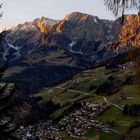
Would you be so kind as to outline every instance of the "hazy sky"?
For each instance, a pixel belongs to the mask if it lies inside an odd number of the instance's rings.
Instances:
[[[4,29],[5,28],[9,28],[16,25],[20,23],[24,23],[26,21],[31,21],[38,17],[40,17],[44,16],[50,18],[58,19],[62,19],[65,15],[72,12],[77,11],[90,14],[97,16],[101,17],[99,18],[110,19],[114,19],[113,15],[107,9],[103,4],[103,0],[0,0],[2,3],[3,1],[3,9],[2,9],[4,13],[2,18],[0,22],[0,30]]]

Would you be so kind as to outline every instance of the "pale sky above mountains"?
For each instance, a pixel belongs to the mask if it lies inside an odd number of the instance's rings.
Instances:
[[[109,12],[103,3],[103,0],[0,0],[2,3],[3,1],[3,9],[2,9],[4,13],[2,18],[0,22],[0,30],[7,29],[17,25],[20,23],[23,23],[27,21],[31,21],[35,19],[36,18],[44,16],[49,18],[56,19],[63,19],[65,15],[69,14],[69,13],[77,11],[97,16],[100,18],[105,19],[115,19],[111,12]],[[131,13],[135,13],[137,11],[131,11]]]

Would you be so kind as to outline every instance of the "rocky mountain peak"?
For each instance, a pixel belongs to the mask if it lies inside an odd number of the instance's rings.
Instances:
[[[64,19],[67,21],[69,21],[74,24],[75,23],[83,21],[92,20],[95,22],[97,22],[97,18],[99,21],[99,18],[88,14],[77,12],[73,12],[71,13],[67,15],[66,15]]]
[[[90,15],[77,12],[73,12],[73,13],[66,15],[64,19],[61,21],[60,22],[56,28],[56,32],[58,33],[62,33],[69,38],[74,39],[74,40],[81,39],[86,38],[84,39],[91,40],[101,38],[104,36],[103,30],[103,26],[101,21],[98,17]]]
[[[43,26],[45,27],[43,28],[48,28],[46,27],[51,28],[59,21],[57,20],[51,19],[44,17],[40,18],[35,19],[32,23],[34,24],[32,25],[39,26],[39,24]]]

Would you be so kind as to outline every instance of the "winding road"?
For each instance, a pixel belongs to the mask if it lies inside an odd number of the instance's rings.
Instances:
[[[104,101],[108,104],[110,104],[115,107],[122,111],[123,111],[123,108],[122,108],[117,105],[110,102],[105,98],[107,97],[103,97]]]
[[[85,92],[73,90],[68,89],[57,86],[57,87],[54,88],[59,89],[66,90],[73,93],[78,93],[88,95],[92,96],[90,95],[92,94]],[[119,109],[119,110],[123,111],[123,108],[122,108],[115,104],[110,102],[105,98],[107,97],[103,97],[103,99],[106,103],[111,105]]]

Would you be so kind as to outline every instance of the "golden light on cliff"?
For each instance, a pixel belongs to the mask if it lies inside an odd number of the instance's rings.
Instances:
[[[134,15],[128,15],[127,17],[126,15],[126,20],[124,24],[121,29],[121,31],[119,35],[119,40],[121,48],[122,47],[130,46],[131,47],[140,47],[140,15],[132,16]]]
[[[62,28],[63,24],[67,21],[66,20],[62,20],[58,25],[56,28],[56,32],[58,33],[62,33]]]
[[[41,45],[45,45],[46,43],[46,36],[49,31],[50,31],[51,27],[50,25],[46,23],[42,20],[38,19],[37,22],[37,26],[41,34]]]
[[[39,29],[42,34],[46,33],[46,28],[45,30],[44,22],[40,20],[38,20],[37,23],[37,25]]]

